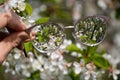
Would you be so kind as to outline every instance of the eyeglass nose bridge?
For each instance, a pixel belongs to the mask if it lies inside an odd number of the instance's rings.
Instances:
[[[66,37],[66,39],[71,40],[73,41],[71,42],[76,42],[76,41],[74,34],[74,30],[75,32],[74,28],[76,27],[72,26],[66,26],[65,25],[64,30]]]
[[[78,43],[82,43],[78,40],[77,39],[75,33],[75,26],[68,26],[64,27],[65,32],[64,30],[66,37],[66,39],[70,40],[69,39],[73,41],[73,43],[80,42]]]

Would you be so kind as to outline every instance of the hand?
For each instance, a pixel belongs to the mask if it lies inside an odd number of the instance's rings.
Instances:
[[[23,22],[16,13],[15,13],[11,10],[10,10],[5,13],[0,13],[0,28],[6,27],[14,30],[15,31],[22,31],[26,29],[27,27],[28,26],[24,23]]]
[[[29,38],[30,39],[22,40],[20,43],[17,47],[18,49],[23,50],[24,48],[23,44],[25,43],[23,42],[27,42],[31,40],[35,39],[35,32],[31,30],[32,31],[28,34]],[[20,31],[16,31],[13,29],[7,28],[9,32],[9,33],[13,33],[17,34],[14,32],[22,32]],[[23,32],[25,31],[24,29]],[[5,34],[4,33],[4,35],[5,35]],[[22,39],[22,38],[21,37],[21,39]]]
[[[35,38],[35,34],[32,30],[30,33],[30,34],[31,35],[33,36],[29,36],[29,34],[25,32],[24,30],[28,29],[27,28],[26,24],[20,20],[20,18],[16,15],[18,14],[16,14],[11,10],[8,11],[8,12],[0,14],[0,28],[6,27],[10,33],[11,34],[2,33],[0,33],[1,38],[0,45],[0,63],[2,63],[4,61],[8,54],[13,48],[18,46],[18,44],[20,49],[20,46],[22,50],[23,48],[24,47],[19,45],[22,45],[20,44],[26,41],[29,41],[31,37],[32,40],[33,39]],[[4,36],[2,35],[4,34]]]
[[[1,19],[0,17],[1,21],[0,19],[0,28],[2,28],[6,26],[7,27],[9,32],[12,33],[19,31],[23,31],[23,30],[27,29],[27,28],[26,24],[22,22],[22,21],[18,16],[18,15],[11,10],[9,10],[9,11],[0,15]],[[20,49],[23,49],[22,42],[21,41],[21,45],[20,43],[18,47]],[[34,33],[33,30],[31,34],[33,34],[34,37]],[[29,41],[28,39],[27,41]],[[22,39],[22,41],[23,41],[23,40]]]

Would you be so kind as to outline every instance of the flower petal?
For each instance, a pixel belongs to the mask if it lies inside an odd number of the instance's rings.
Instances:
[[[89,80],[90,76],[90,74],[89,74],[87,75],[86,75],[84,79],[87,80]]]

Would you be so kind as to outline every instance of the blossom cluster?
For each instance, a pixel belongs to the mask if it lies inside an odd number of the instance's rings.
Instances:
[[[10,9],[16,10],[17,12],[24,11],[26,7],[25,0],[9,0],[7,1],[1,5],[0,6],[0,13],[5,12]]]
[[[56,77],[54,76],[59,76],[61,73],[61,76],[63,76],[67,74],[68,74],[68,69],[71,65],[71,63],[68,63],[63,57],[63,51],[61,50],[57,50],[54,52],[45,54],[45,56],[43,55],[36,56],[38,57],[36,59],[32,52],[29,52],[28,55],[30,57],[26,58],[22,56],[24,55],[20,54],[17,53],[23,53],[18,51],[20,50],[15,49],[17,50],[14,51],[16,51],[14,55],[10,54],[9,55],[5,62],[4,61],[3,65],[6,66],[5,72],[7,73],[10,72],[14,75],[19,74],[17,75],[21,75],[25,77],[30,77],[32,72],[39,71],[40,71],[40,75],[43,80],[49,80],[53,78],[56,80]],[[71,41],[66,41],[65,39],[64,43],[67,42],[69,42],[61,46],[61,49],[71,43]],[[9,62],[10,61],[12,62]]]
[[[63,48],[64,48],[72,43],[70,40],[64,40],[63,44],[61,45],[60,49],[57,50],[51,53],[43,54],[38,55],[36,59],[34,55],[32,52],[29,52],[28,54],[28,58],[23,57],[23,55],[17,53],[23,53],[18,50],[14,50],[18,52],[16,52],[13,54],[9,54],[8,58],[6,60],[3,64],[5,66],[6,66],[5,72],[7,73],[10,72],[14,75],[18,75],[26,77],[30,77],[32,72],[38,71],[41,73],[39,74],[41,79],[44,80],[62,80],[67,77],[67,80],[71,80],[70,77],[71,76],[68,76],[70,69],[73,69],[74,73],[80,77],[80,79],[84,80],[88,80],[93,79],[91,80],[96,80],[101,77],[100,74],[105,74],[105,70],[97,70],[97,66],[92,62],[86,64],[84,60],[82,59],[80,59],[80,62],[76,61],[71,62],[67,61],[64,57],[64,52]],[[110,55],[106,54],[105,53],[104,57],[109,60],[112,65],[112,67],[108,70],[110,71],[109,74],[112,75],[114,80],[117,80],[118,78],[117,76],[120,72],[120,70],[117,69],[116,66],[120,61],[119,59],[113,59]],[[74,52],[70,55],[74,57],[75,57],[75,53]],[[78,56],[77,54],[76,58]],[[77,45],[80,47],[78,44]]]

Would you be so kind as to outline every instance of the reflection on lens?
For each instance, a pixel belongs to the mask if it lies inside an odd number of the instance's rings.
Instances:
[[[51,23],[45,23],[47,24],[42,24],[35,27],[34,29],[36,33],[36,38],[37,39],[33,40],[32,44],[33,42],[33,45],[39,52],[46,53],[49,51],[52,51],[56,49],[62,44],[64,37],[64,35],[62,27],[60,25]]]
[[[106,33],[106,29],[107,23],[105,17],[99,16],[90,16],[92,17],[88,17],[79,21],[75,26],[75,30],[74,35],[77,40],[84,44],[88,46],[94,46],[99,44],[104,38]]]

